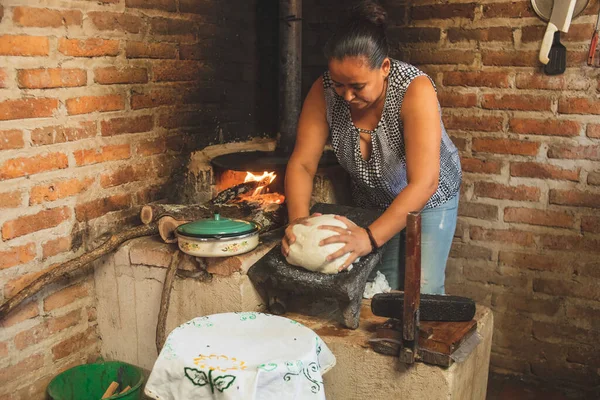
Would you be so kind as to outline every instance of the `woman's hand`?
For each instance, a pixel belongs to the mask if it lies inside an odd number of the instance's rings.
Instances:
[[[350,253],[347,259],[339,269],[340,272],[346,269],[358,258],[371,253],[372,249],[371,243],[368,235],[365,229],[356,225],[356,224],[345,217],[336,215],[335,218],[345,223],[347,227],[345,229],[337,226],[327,225],[320,226],[319,229],[327,229],[339,233],[339,235],[334,235],[321,241],[320,246],[333,243],[345,243],[345,246],[327,257],[327,261],[331,261],[342,256],[347,253]]]
[[[297,224],[310,225],[312,224],[309,221],[310,218],[322,215],[321,213],[315,213],[310,216],[298,218],[289,223],[285,230],[285,234],[282,240],[282,248],[281,246],[282,254],[286,257],[288,257],[290,250],[290,246],[295,242],[296,238],[293,232],[293,226]]]

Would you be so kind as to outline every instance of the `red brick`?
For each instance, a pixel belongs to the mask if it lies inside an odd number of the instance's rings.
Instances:
[[[508,94],[504,95],[487,94],[483,96],[482,103],[482,108],[497,110],[495,109],[502,109],[526,111],[550,111],[551,103],[551,99],[545,96],[517,95]]]
[[[49,154],[26,158],[24,157],[6,160],[0,167],[0,180],[12,179],[14,178],[60,169],[68,168],[68,159],[66,155],[62,153],[51,153]]]
[[[567,307],[566,315],[570,320],[573,325],[586,329],[600,330],[600,319],[597,318],[600,314],[600,310],[589,305],[583,305],[569,304]],[[593,295],[593,288],[588,287],[587,289],[592,293],[586,293],[587,296]],[[595,361],[600,363],[600,360]]]
[[[450,138],[459,151],[466,151],[467,145],[467,139],[463,137],[459,137],[452,135],[450,135]]]
[[[556,296],[576,297],[582,299],[597,300],[600,296],[600,286],[591,281],[578,282],[574,280],[537,278],[533,282],[534,291]]]
[[[88,12],[88,16],[97,29],[102,30],[114,30],[132,33],[140,33],[144,25],[142,18],[130,14],[109,12],[93,12]]]
[[[582,216],[581,227],[584,232],[599,233],[600,233],[600,217],[594,216]]]
[[[99,339],[96,332],[96,328],[94,326],[89,328],[85,331],[77,334],[63,341],[52,347],[53,360],[55,361],[66,357],[77,351],[95,344],[99,343]]]
[[[55,111],[57,111],[59,103],[57,99],[47,98],[25,98],[21,99],[7,100],[0,102],[0,120],[9,120],[34,118],[52,117]]]
[[[104,67],[94,69],[95,78],[95,82],[102,84],[117,84],[140,83],[148,83],[148,74],[146,68],[127,68]]]
[[[0,369],[0,381],[5,382],[10,382],[26,375],[32,374],[39,369],[44,365],[44,354],[36,354],[26,358],[14,365],[8,366],[4,368]]]
[[[163,153],[166,151],[166,143],[165,138],[156,138],[158,139],[144,141],[138,144],[135,152],[139,155],[146,156]]]
[[[536,26],[525,26],[521,28],[522,34],[522,39],[521,39],[523,43],[537,42],[541,42],[543,38],[546,28],[546,26],[534,25]]]
[[[548,158],[565,159],[576,159],[591,160],[595,161],[600,160],[600,145],[580,146],[571,146],[565,144],[558,146],[550,146],[548,150]]]
[[[2,227],[2,237],[4,240],[8,240],[42,230],[51,228],[59,225],[71,217],[71,210],[67,207],[61,207],[57,208],[44,210],[32,215],[21,216],[16,219],[5,222]]]
[[[57,181],[50,184],[39,185],[32,188],[30,194],[30,205],[41,204],[39,203],[49,202],[75,195],[88,190],[94,182],[94,177],[78,179],[75,178]]]
[[[491,160],[486,160],[471,158],[461,157],[461,165],[464,172],[476,173],[493,174],[501,174],[502,163],[497,161]]]
[[[115,94],[99,96],[89,96],[67,99],[66,104],[67,110],[69,115],[73,115],[89,113],[97,111],[100,112],[115,111],[124,109],[124,99],[121,95]]]
[[[440,65],[447,64],[454,65],[461,64],[472,65],[475,60],[475,56],[473,52],[454,50],[411,50],[410,56],[411,62],[417,65],[424,64]]]
[[[494,293],[492,299],[492,303],[495,308],[519,312],[524,312],[539,315],[553,316],[557,314],[561,308],[563,300],[556,298],[545,299],[543,298],[533,298],[529,295],[519,295],[512,293],[499,295],[499,294]]]
[[[18,324],[24,321],[37,317],[39,314],[39,307],[37,301],[29,301],[19,305],[5,317],[0,322],[0,327],[7,328]]]
[[[494,205],[478,203],[461,201],[459,203],[458,215],[464,217],[468,217],[486,220],[497,221],[498,219],[498,207]]]
[[[59,40],[58,48],[59,52],[68,56],[81,57],[92,57],[113,56],[117,56],[119,52],[119,41],[106,39],[96,38],[84,39],[86,40],[61,38]]]
[[[441,32],[440,28],[420,27],[408,27],[404,26],[402,27],[391,27],[387,31],[388,40],[392,42],[403,43],[435,43],[439,42],[441,36]],[[202,46],[195,46],[199,51],[194,51],[191,45],[181,49],[182,58],[196,58],[194,55],[200,56],[202,52]]]
[[[186,127],[194,127],[206,125],[205,114],[208,109],[204,110],[200,110],[196,112],[189,112],[167,113],[159,115],[157,124],[161,127],[169,129],[181,128]]]
[[[105,146],[99,149],[94,148],[75,151],[74,154],[75,159],[78,166],[98,163],[102,162],[120,160],[129,158],[131,154],[130,144],[123,144],[121,145]]]
[[[520,140],[506,139],[478,138],[473,138],[472,148],[473,152],[520,155],[532,156],[537,155],[540,145],[538,142],[529,142]]]
[[[494,18],[517,18],[532,17],[536,16],[531,9],[529,1],[512,1],[508,2],[487,4],[483,4],[483,15],[485,19]]]
[[[45,56],[49,55],[49,39],[46,37],[10,35],[0,36],[0,55],[11,56]]]
[[[600,100],[595,100],[591,98],[562,98],[559,100],[558,111],[559,113],[568,114],[593,114],[597,115],[600,114]]]
[[[585,346],[577,345],[568,349],[567,362],[593,366],[596,367],[600,367],[600,351],[592,346]],[[596,313],[600,313],[599,311],[595,311]]]
[[[549,192],[549,203],[553,204],[582,207],[600,208],[600,196],[596,193],[586,191],[574,190],[565,190],[551,189]]]
[[[442,107],[464,107],[475,107],[477,104],[477,95],[473,93],[455,93],[445,91],[441,92],[438,92],[438,99]]]
[[[196,39],[196,31],[197,29],[192,21],[183,19],[157,18],[152,18],[150,22],[150,30],[152,34],[157,35],[173,36],[181,40],[187,40],[191,41]]]
[[[115,195],[108,197],[95,200],[85,203],[76,206],[75,210],[77,219],[79,221],[88,221],[102,216],[110,212],[122,210],[129,208],[131,204],[131,200],[129,194],[121,194],[119,195]]]
[[[567,88],[567,82],[565,76],[552,76],[542,75],[538,73],[518,73],[516,76],[516,87],[520,89],[540,89],[563,90]]]
[[[510,121],[509,127],[512,132],[523,134],[545,135],[554,136],[578,136],[581,130],[581,126],[578,122],[574,121],[556,120],[554,119],[548,120],[526,119],[518,118],[512,118]]]
[[[526,177],[544,179],[550,179],[574,181],[579,181],[579,176],[581,168],[571,169],[564,169],[554,165],[531,162],[511,162],[510,169],[510,175],[517,177]]]
[[[508,27],[488,27],[490,28],[475,29],[453,28],[449,28],[447,32],[448,40],[452,43],[463,41],[469,41],[492,42],[497,41],[512,42],[513,38],[512,28]]]
[[[533,321],[533,330],[534,338],[541,341],[561,343],[568,342],[584,343],[596,345],[600,337],[600,333],[578,328],[568,324],[562,324],[554,322]]]
[[[83,18],[80,10],[58,10],[43,8],[19,7],[15,7],[13,10],[13,21],[18,25],[29,27],[56,27],[77,25],[81,26]]]
[[[588,185],[591,185],[596,186],[600,185],[600,171],[593,171],[588,174],[587,181]]]
[[[51,88],[70,87],[85,86],[87,82],[87,74],[85,70],[81,69],[50,68],[48,69],[32,69],[18,70],[17,75],[19,88],[42,89]]]
[[[586,133],[588,137],[592,138],[596,138],[596,139],[600,138],[600,124],[588,124]]]
[[[176,11],[176,0],[125,0],[126,7],[137,8],[153,9],[157,9],[167,11]]]
[[[443,120],[444,124],[447,129],[458,130],[493,132],[502,131],[503,117],[482,117],[468,116],[448,115],[444,115]]]
[[[564,35],[564,42],[582,42],[590,40],[594,32],[594,26],[587,24],[571,24],[569,28],[568,35]],[[560,41],[563,41],[562,37]],[[587,54],[587,48],[586,51]]]
[[[477,259],[483,259],[488,261],[492,261],[492,250],[481,246],[477,246],[469,244],[461,243],[453,243],[450,253],[450,257],[454,258]]]
[[[439,4],[423,6],[412,6],[410,10],[410,18],[413,20],[449,19],[460,18],[465,18],[471,20],[474,18],[475,13],[476,3],[459,4],[453,3],[455,4]]]
[[[108,173],[100,175],[100,181],[103,188],[113,187],[136,181],[140,180],[142,176],[139,176],[131,165],[127,166]]]
[[[89,121],[87,122],[82,122],[79,127],[68,127],[63,125],[38,128],[31,131],[31,141],[34,146],[47,145],[59,143],[72,142],[96,136],[97,128],[95,121]]]
[[[74,302],[79,299],[86,298],[89,294],[88,287],[84,284],[76,284],[62,289],[48,296],[44,300],[44,311],[48,312],[65,306],[70,304]]]
[[[460,86],[483,87],[506,88],[510,87],[509,78],[509,73],[499,72],[467,71],[449,71],[444,73],[443,83],[447,86]]]
[[[525,247],[530,247],[534,245],[534,237],[533,233],[511,229],[507,230],[495,229],[487,229],[476,226],[470,226],[470,236],[472,240],[491,242],[500,242],[518,245]]]
[[[8,192],[0,193],[0,209],[7,208],[14,208],[18,207],[22,205],[22,195],[20,191],[14,191]]]
[[[519,208],[507,207],[504,211],[504,222],[512,222],[553,227],[572,228],[574,225],[575,220],[572,214],[563,212],[525,208]]]
[[[541,193],[539,188],[535,187],[522,185],[514,186],[510,186],[492,182],[484,182],[480,181],[474,183],[474,195],[478,197],[483,197],[508,200],[521,201],[539,201]]]
[[[145,116],[115,118],[101,122],[101,128],[102,136],[111,136],[128,133],[147,132],[153,130],[153,119],[152,115],[143,115]]]
[[[140,58],[163,59],[174,59],[177,55],[177,45],[172,43],[156,43],[136,42],[128,41],[126,45],[126,54],[127,58]]]
[[[0,270],[10,268],[18,265],[25,264],[31,261],[35,258],[36,254],[36,249],[35,244],[31,243],[26,245],[12,247],[7,250],[0,251]]]
[[[179,94],[175,93],[174,91],[161,89],[162,90],[154,90],[144,94],[132,94],[131,99],[131,105],[132,109],[138,109],[156,107],[163,105],[171,105],[180,103]]]
[[[190,81],[202,79],[204,73],[205,76],[208,69],[207,65],[193,61],[162,61],[162,62],[155,64],[153,68],[154,76],[154,81]]]
[[[67,252],[71,250],[72,242],[70,237],[62,237],[62,238],[51,240],[46,242],[42,244],[42,255],[44,260],[50,257],[63,253]]]
[[[544,249],[545,248],[554,250],[571,251],[600,252],[600,240],[578,235],[547,235],[540,235],[540,242]]]
[[[8,77],[6,71],[6,69],[2,68],[0,68],[0,88],[6,88],[8,85]]]
[[[485,66],[504,66],[527,67],[539,63],[538,58],[539,51],[525,51],[521,50],[517,51],[497,50],[487,50],[481,53],[482,61]]]
[[[569,274],[572,269],[571,264],[560,258],[553,255],[542,254],[536,253],[536,254],[505,251],[501,250],[498,256],[500,265],[504,265],[515,268],[539,271],[548,271]]]
[[[53,334],[65,329],[76,325],[81,319],[81,309],[77,309],[61,317],[55,317],[48,320],[25,331],[19,332],[14,339],[15,346],[17,350],[21,350],[38,343],[52,336]]]
[[[0,132],[0,150],[19,149],[24,147],[23,132],[19,130],[5,130]]]

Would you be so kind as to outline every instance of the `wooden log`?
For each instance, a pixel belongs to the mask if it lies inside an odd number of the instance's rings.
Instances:
[[[140,220],[146,225],[157,221],[164,216],[170,216],[177,220],[194,220],[211,217],[214,213],[213,209],[209,206],[197,204],[149,204],[143,206],[140,213]]]
[[[177,220],[170,216],[162,216],[158,221],[158,228],[159,234],[162,240],[166,243],[177,243],[177,238],[175,234],[175,231],[178,226],[188,222],[190,222],[185,220]]]
[[[270,177],[268,177],[260,181],[253,181],[241,183],[234,186],[228,188],[218,193],[209,203],[217,205],[220,204],[225,204],[232,201],[241,195],[246,193],[252,194],[259,186],[263,186],[265,189],[269,184]]]
[[[106,399],[112,396],[113,396],[119,385],[117,382],[113,381],[106,390],[101,399]]]
[[[158,234],[158,228],[156,224],[139,226],[114,234],[99,247],[76,258],[68,261],[44,273],[12,297],[0,305],[0,320],[7,316],[11,311],[25,300],[35,294],[40,290],[47,285],[55,282],[64,276],[82,268],[96,259],[113,251],[119,246],[126,241],[138,237]]]
[[[171,292],[177,269],[179,262],[180,251],[176,250],[173,254],[170,264],[167,271],[161,296],[161,300],[158,317],[158,321],[156,331],[156,343],[157,351],[159,354],[165,341],[166,331],[166,320],[167,318]]]

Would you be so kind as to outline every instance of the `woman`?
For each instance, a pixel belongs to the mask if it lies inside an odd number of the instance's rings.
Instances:
[[[345,222],[349,229],[327,226],[320,227],[340,233],[324,240],[321,244],[345,242],[344,248],[328,256],[331,260],[351,252],[342,269],[347,268],[356,258],[366,255],[388,242],[380,269],[394,290],[400,288],[402,283],[399,267],[403,265],[404,258],[400,232],[405,228],[407,213],[422,210],[422,293],[443,294],[446,263],[455,229],[461,174],[459,157],[443,126],[437,95],[431,79],[417,68],[388,57],[388,46],[385,34],[385,12],[378,4],[368,1],[355,7],[348,22],[339,28],[328,42],[325,49],[329,70],[313,84],[305,100],[298,124],[297,141],[286,170],[285,189],[290,224],[282,242],[282,253],[287,256],[290,244],[295,240],[292,230],[294,224],[307,222],[313,179],[326,142],[329,137],[338,161],[352,178],[354,199],[357,207],[382,209],[382,215],[368,227],[358,227],[342,216],[335,217]]]

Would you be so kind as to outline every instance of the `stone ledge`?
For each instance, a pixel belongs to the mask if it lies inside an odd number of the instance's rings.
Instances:
[[[277,232],[269,233],[261,235],[259,245],[253,250],[249,252],[237,255],[226,257],[218,257],[202,258],[190,256],[186,254],[181,258],[179,267],[177,268],[193,272],[202,269],[212,274],[224,276],[229,276],[236,272],[246,275],[249,268],[257,261],[273,248],[279,242],[280,236]],[[177,248],[177,244],[169,244],[162,242],[159,236],[152,236],[135,239],[129,242],[127,246],[129,249],[129,260],[132,265],[142,265],[165,268],[169,266],[173,254]]]

